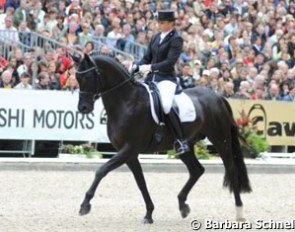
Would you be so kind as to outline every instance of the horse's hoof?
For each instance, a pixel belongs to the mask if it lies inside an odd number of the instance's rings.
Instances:
[[[79,213],[80,216],[83,216],[89,213],[91,209],[91,205],[90,204],[88,205],[81,205],[81,207]]]
[[[152,224],[154,222],[152,218],[147,218],[145,217],[142,222],[144,224]]]
[[[245,222],[246,220],[246,218],[241,217],[237,217],[236,220],[238,222]]]
[[[189,214],[190,212],[190,208],[188,204],[184,204],[181,208],[180,210],[182,218],[186,218]]]

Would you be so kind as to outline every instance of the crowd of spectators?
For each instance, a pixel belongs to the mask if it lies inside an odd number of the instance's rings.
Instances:
[[[180,32],[184,40],[184,48],[176,68],[182,88],[190,88],[199,85],[208,87],[228,98],[295,101],[295,0],[164,0],[160,1],[142,0],[59,0],[55,1],[49,0],[8,0],[0,2],[3,12],[0,16],[0,30],[8,30],[17,32],[18,37],[9,39],[29,45],[30,39],[27,32],[33,31],[71,47],[78,46],[89,54],[95,47],[93,42],[95,38],[106,37],[105,44],[100,47],[101,52],[108,53],[113,47],[132,54],[130,46],[135,43],[145,46],[157,30],[157,23],[155,19],[155,12],[159,9],[169,8],[175,10],[176,16],[175,26]],[[36,47],[24,52],[17,46],[13,47],[6,58],[3,53],[0,58],[1,88],[56,89],[65,89],[76,90],[78,86],[75,77],[75,68],[72,62],[68,57],[68,51],[62,47],[53,49],[45,45],[41,48]],[[136,49],[140,58],[144,55],[144,49]],[[124,60],[124,64],[129,67],[131,60]],[[31,80],[35,73],[38,81]]]

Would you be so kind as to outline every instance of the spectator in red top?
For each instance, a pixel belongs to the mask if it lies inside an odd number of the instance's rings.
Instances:
[[[210,7],[213,3],[215,1],[211,0],[204,0],[203,3],[204,6],[206,7]]]
[[[4,57],[0,56],[0,75],[2,73],[3,69],[7,66],[8,62]]]
[[[75,76],[76,70],[74,65],[71,65],[65,72],[61,74],[59,80],[60,78],[60,85],[62,89],[64,88],[67,82],[69,77],[71,76]]]
[[[251,65],[254,64],[255,58],[255,51],[252,49],[248,47],[246,50],[246,48],[244,49],[245,53],[245,55],[243,59],[243,63],[247,65]]]
[[[6,0],[1,0],[0,3],[0,9],[3,9],[5,4]]]

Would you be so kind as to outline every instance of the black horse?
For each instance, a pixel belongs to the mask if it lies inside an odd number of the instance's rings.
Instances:
[[[113,146],[117,149],[118,153],[114,156],[97,171],[94,180],[81,205],[80,215],[88,214],[91,208],[90,201],[93,197],[100,181],[111,171],[126,163],[132,172],[146,204],[146,214],[144,218],[144,223],[153,223],[152,214],[154,206],[149,194],[141,166],[138,157],[139,153],[171,150],[174,139],[169,130],[165,128],[163,141],[159,144],[152,143],[157,126],[151,115],[149,97],[144,87],[132,78],[129,72],[118,62],[112,57],[105,55],[90,56],[86,54],[78,63],[77,77],[80,87],[78,110],[83,113],[90,113],[93,109],[95,100],[101,96],[108,117],[107,128],[109,138]],[[205,88],[198,87],[184,90],[193,100],[197,116],[196,121],[183,124],[185,137],[189,140],[191,151],[179,156],[180,160],[186,165],[190,175],[188,180],[178,195],[179,207],[182,217],[186,217],[191,210],[186,202],[188,194],[199,178],[204,172],[204,168],[199,162],[193,152],[193,144],[205,136],[210,140],[221,157],[225,167],[224,186],[228,186],[234,194],[238,220],[242,218],[242,202],[240,196],[240,192],[250,192],[251,190],[246,168],[240,146],[237,127],[233,118],[231,108],[227,101],[222,97]]]

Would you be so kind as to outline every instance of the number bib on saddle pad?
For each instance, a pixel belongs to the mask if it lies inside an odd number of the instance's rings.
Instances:
[[[196,118],[196,112],[195,108],[191,99],[188,95],[183,92],[181,92],[181,93],[174,96],[174,102],[173,107],[175,107],[181,122],[191,122],[195,120]],[[150,103],[150,108],[152,116],[155,122],[159,125],[160,121],[155,109],[155,103],[151,91],[149,87],[146,83],[141,83],[146,89],[149,95]]]

